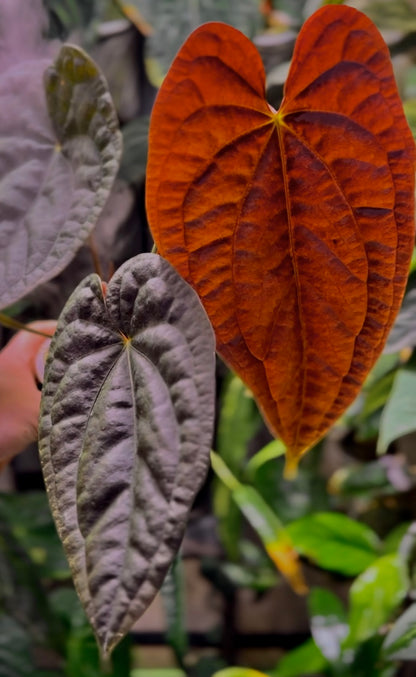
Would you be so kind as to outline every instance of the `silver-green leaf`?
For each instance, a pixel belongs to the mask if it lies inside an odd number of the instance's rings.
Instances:
[[[43,8],[39,2],[34,2],[29,19],[22,22],[21,2],[16,2],[15,9],[10,2],[0,9],[0,22],[3,21],[4,31],[0,33],[0,214],[0,244],[2,252],[0,263],[0,308],[11,305],[39,284],[48,280],[65,268],[92,230],[106,201],[119,165],[122,143],[116,114],[105,80],[95,64],[80,48],[66,45],[61,48],[55,61],[51,67],[51,52],[57,49],[42,42],[38,19]],[[16,43],[13,47],[8,39],[8,28]]]
[[[107,288],[95,274],[86,278],[73,293],[62,312],[51,347],[46,368],[40,420],[40,453],[47,491],[56,523],[69,560],[77,590],[104,653],[110,651],[147,607],[159,588],[182,539],[189,511],[207,472],[214,416],[214,391],[215,341],[209,321],[195,293],[165,260],[154,254],[142,254],[128,261],[117,271]]]

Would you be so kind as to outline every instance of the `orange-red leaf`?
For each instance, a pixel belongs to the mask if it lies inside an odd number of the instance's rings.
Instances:
[[[236,30],[221,23],[206,24],[195,31],[180,50],[160,90],[152,113],[147,181],[148,220],[158,249],[196,289],[215,328],[218,351],[250,386],[271,427],[285,441],[290,459],[297,459],[321,437],[355,397],[373,363],[381,351],[403,295],[414,238],[414,143],[403,114],[386,45],[368,17],[348,6],[328,6],[319,10],[306,22],[298,38],[281,108],[274,112],[265,99],[265,76],[260,56],[251,42]]]

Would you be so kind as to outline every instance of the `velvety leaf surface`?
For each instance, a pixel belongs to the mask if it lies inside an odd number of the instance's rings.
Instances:
[[[40,452],[50,503],[71,567],[77,589],[103,650],[108,653],[149,604],[159,587],[180,543],[193,499],[205,476],[209,458],[214,410],[214,339],[207,317],[195,293],[177,274],[168,262],[153,254],[144,254],[130,260],[117,271],[106,289],[96,274],[86,278],[70,298],[60,318],[46,368],[40,424]]]
[[[20,1],[13,7],[8,0],[0,9],[0,21],[5,28],[0,33],[1,67],[0,84],[0,245],[2,252],[0,264],[0,307],[9,306],[40,283],[46,281],[65,268],[92,229],[106,200],[117,170],[121,148],[121,139],[117,119],[105,81],[93,62],[80,48],[64,45],[52,67],[49,48],[42,43],[38,18],[33,6],[26,22],[21,19],[26,7],[19,12]],[[15,41],[13,47],[7,29]],[[45,71],[46,99],[43,81]]]
[[[270,425],[284,441],[293,463],[319,439],[352,401],[383,346],[402,297],[413,245],[414,179],[414,143],[400,104],[386,45],[369,18],[347,6],[330,6],[320,9],[305,23],[297,42],[281,108],[277,113],[264,99],[264,69],[255,47],[239,32],[223,24],[208,24],[197,29],[183,46],[164,81],[154,107],[150,127],[147,196],[148,217],[158,249],[196,289],[214,326],[219,353],[252,389]]]

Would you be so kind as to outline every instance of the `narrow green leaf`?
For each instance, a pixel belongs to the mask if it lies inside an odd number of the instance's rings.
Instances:
[[[296,549],[321,567],[333,571],[349,576],[354,576],[364,571],[378,556],[381,545],[377,535],[368,527],[342,514],[341,513],[317,513],[300,519],[287,526],[287,530]]]
[[[350,632],[345,642],[345,646],[352,647],[377,634],[381,626],[389,620],[391,616],[406,596],[408,588],[408,580],[403,563],[397,555],[385,555],[375,562],[354,581],[350,591],[350,611],[349,618]]]
[[[324,656],[330,661],[335,661],[339,659],[341,655],[341,648],[342,642],[348,634],[348,624],[345,610],[340,600],[331,591],[317,587],[312,589],[308,599],[308,605],[311,622],[311,630],[314,641]]]
[[[211,450],[211,460],[212,466],[217,475],[226,485],[232,493],[232,497],[247,520],[260,537],[268,554],[279,570],[289,581],[298,594],[305,594],[307,590],[296,553],[287,530],[277,516],[270,508],[254,487],[240,483],[234,476],[219,455]]]
[[[391,442],[407,434],[416,430],[416,360],[412,359],[410,363],[399,369],[395,378],[390,398],[385,407],[382,414],[380,424],[380,430],[377,448],[378,453],[385,453]]]
[[[178,664],[183,666],[185,657],[189,649],[189,643],[185,617],[185,607],[186,603],[185,592],[183,562],[178,554],[174,559],[162,586],[161,591],[166,617],[167,626],[166,639],[168,644],[173,648]]]
[[[269,461],[280,457],[284,455],[286,450],[284,443],[280,439],[272,440],[272,441],[255,454],[248,463],[246,469],[246,475],[252,479],[259,468]]]
[[[238,376],[229,373],[224,383],[221,394],[221,404],[219,414],[216,440],[218,453],[232,472],[241,478],[246,462],[249,443],[261,423],[261,418],[252,394]],[[214,512],[218,520],[219,535],[227,553],[228,558],[235,561],[239,560],[240,554],[241,530],[242,526],[241,513],[233,501],[230,491],[224,483],[216,481],[213,485],[213,502]]]
[[[194,497],[206,475],[213,427],[215,388],[215,345],[212,329],[196,294],[164,259],[154,254],[143,254],[127,261],[116,273],[106,289],[97,275],[91,275],[79,285],[63,309],[49,353],[42,398],[39,436],[41,460],[50,503],[69,561],[78,592],[104,652],[109,652],[146,608],[157,592],[179,546]]]
[[[21,0],[0,7],[0,23],[4,28],[0,36],[0,215],[2,261],[0,267],[0,309],[10,305],[41,283],[47,281],[65,268],[92,230],[106,201],[118,168],[121,151],[121,138],[117,118],[105,80],[95,64],[80,48],[68,45],[62,47],[53,65],[51,65],[51,49],[41,38],[43,17],[40,2],[33,2],[28,16],[28,5]]]

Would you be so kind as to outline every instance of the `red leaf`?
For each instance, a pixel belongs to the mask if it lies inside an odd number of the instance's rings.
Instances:
[[[195,31],[180,50],[160,90],[152,113],[147,181],[148,220],[158,249],[196,289],[215,328],[218,351],[250,386],[272,430],[283,439],[294,462],[323,435],[356,396],[366,376],[381,351],[403,296],[414,237],[414,143],[402,110],[386,45],[368,17],[348,6],[326,6],[307,20],[298,38],[281,108],[276,114],[264,98],[265,78],[260,56],[251,42],[236,30],[221,23],[206,24]]]

